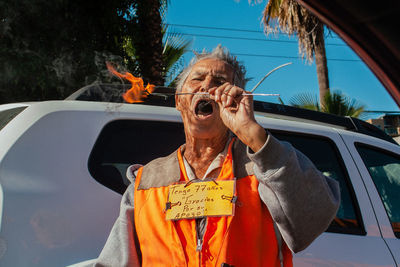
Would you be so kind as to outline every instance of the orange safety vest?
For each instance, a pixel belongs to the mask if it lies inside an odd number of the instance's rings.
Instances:
[[[236,193],[237,199],[234,216],[208,217],[201,251],[196,250],[197,245],[196,226],[195,219],[183,219],[175,221],[165,219],[165,210],[168,194],[168,185],[159,184],[164,175],[172,172],[168,170],[164,172],[156,171],[150,179],[144,175],[146,166],[139,170],[135,183],[134,202],[134,210],[135,226],[142,256],[142,266],[232,266],[238,267],[243,266],[282,266],[279,256],[278,243],[272,218],[266,206],[259,197],[258,188],[258,182],[254,175],[238,178],[236,182]],[[220,173],[216,181],[234,178],[232,155],[232,141],[229,146],[228,152]],[[180,177],[175,177],[174,181],[189,181],[185,169],[180,148],[177,152],[177,160],[171,160],[179,166],[169,166],[173,168],[179,167]],[[284,242],[282,243],[283,266],[288,267],[292,266],[292,254]],[[145,183],[143,179],[153,180],[156,182]],[[160,161],[154,164],[154,167],[160,166]],[[176,153],[173,157],[176,159]]]

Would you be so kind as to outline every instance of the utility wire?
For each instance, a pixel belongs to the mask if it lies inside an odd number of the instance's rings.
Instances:
[[[165,25],[169,26],[182,27],[191,28],[206,29],[217,30],[230,31],[243,32],[262,33],[264,34],[264,31],[256,30],[245,29],[231,28],[218,27],[204,26],[193,25],[181,24],[166,23]],[[287,36],[288,34],[281,32],[280,32],[276,34],[278,34]],[[336,39],[340,39],[338,38],[333,36],[329,36],[329,38]]]
[[[176,24],[166,23],[165,25],[169,26],[184,27],[191,28],[206,29],[217,30],[232,31],[247,32],[260,33],[264,33],[263,31],[253,30],[243,29],[227,28],[219,27],[201,26],[194,25]],[[285,34],[283,33],[278,33],[281,34]]]
[[[233,55],[240,56],[260,57],[271,58],[276,58],[295,59],[300,59],[300,57],[298,56],[294,56],[276,55],[258,54],[239,53],[236,53],[232,52]],[[328,61],[332,61],[351,62],[361,62],[361,60],[355,59],[351,59],[333,58],[327,58]],[[185,50],[185,52],[192,52],[195,50]],[[202,51],[194,51],[197,53],[202,53]]]
[[[301,57],[297,56],[291,56],[273,55],[255,54],[249,54],[235,53],[231,53],[240,56],[245,56],[260,57],[277,58],[295,59],[299,59]],[[351,62],[361,62],[361,60],[353,59],[332,58],[327,58],[328,61],[334,61]]]
[[[362,112],[367,113],[380,113],[395,114],[399,114],[400,112],[400,111],[384,111],[380,110],[382,111],[377,110],[379,111],[369,110],[365,110]]]
[[[170,34],[188,36],[200,37],[213,38],[233,39],[239,40],[256,41],[270,42],[283,43],[292,43],[297,44],[297,41],[281,40],[273,40],[257,38],[241,37],[226,36],[214,35],[201,34],[193,33],[170,32],[168,32],[168,33]],[[326,45],[335,46],[347,46],[344,44],[336,44],[326,43]]]

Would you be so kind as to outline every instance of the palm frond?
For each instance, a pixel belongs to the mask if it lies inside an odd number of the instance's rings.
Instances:
[[[308,62],[312,62],[316,44],[321,41],[319,37],[321,33],[321,30],[323,35],[323,25],[318,18],[313,15],[294,0],[269,0],[263,12],[263,17],[264,27],[266,32],[278,32],[278,26],[281,31],[289,35],[297,35],[299,46],[299,52]],[[275,19],[275,23],[271,24],[271,19]]]
[[[164,45],[163,52],[163,59],[165,68],[164,70],[164,74],[167,80],[167,84],[172,82],[176,77],[180,73],[184,67],[184,61],[182,57],[184,53],[188,50],[192,43],[192,41],[184,38],[183,36],[178,33],[172,32],[167,32],[167,27],[164,28],[165,32],[163,40]]]
[[[165,21],[166,16],[168,7],[170,0],[160,0],[160,14],[162,21]]]
[[[267,5],[263,12],[263,21],[265,25],[269,25],[269,22],[271,18],[275,18],[279,16],[280,8],[280,7],[282,0],[270,0]]]
[[[349,113],[353,115],[350,115],[350,116],[358,118],[363,115],[363,113],[365,110],[365,106],[359,103],[354,99],[352,99],[349,103]]]
[[[303,108],[318,111],[320,111],[320,107],[318,99],[318,97],[310,93],[301,93],[292,97],[289,101],[290,105],[294,106],[295,107]]]
[[[341,116],[349,116],[358,118],[362,115],[366,107],[360,103],[356,99],[352,99],[338,91],[334,91],[326,94],[324,98],[324,103],[320,104],[318,100],[318,96],[310,93],[301,93],[294,96],[289,101],[291,106],[302,108],[333,114]]]
[[[347,96],[343,94],[339,91],[333,91],[335,92],[330,92],[326,94],[324,98],[324,102],[322,106],[322,111],[325,112],[343,116],[359,117],[363,112],[365,110],[365,106],[361,104],[355,99],[351,99]]]

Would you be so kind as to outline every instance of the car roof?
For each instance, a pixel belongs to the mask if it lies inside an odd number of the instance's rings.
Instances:
[[[377,127],[356,118],[339,116],[331,114],[274,103],[258,101],[254,101],[254,109],[257,114],[261,116],[293,121],[299,122],[303,122],[315,125],[324,125],[330,127],[348,130],[364,134],[385,140],[392,143],[397,144],[391,137]],[[97,101],[114,102],[118,102],[125,103],[121,96],[130,87],[130,85],[116,84],[93,84],[80,89],[68,97],[67,100]],[[175,107],[175,88],[160,86],[156,86],[154,92],[146,97],[141,104],[146,105],[151,105],[171,107]]]
[[[9,104],[4,104],[0,105],[0,111],[6,110],[14,108],[24,107],[28,107],[31,103],[11,103]]]
[[[332,128],[340,129],[375,137],[392,143],[397,144],[392,138],[376,127],[363,121],[354,118],[337,116],[330,114],[308,110],[272,103],[255,101],[254,106],[257,118],[262,124],[274,126],[273,128],[282,129],[287,128],[300,129],[308,129],[308,133],[313,129],[316,131],[332,131]],[[172,100],[163,101],[156,97],[145,102],[133,104],[91,101],[67,100],[59,100],[27,103],[12,105],[0,105],[0,110],[6,106],[10,108],[20,106],[27,106],[26,112],[33,114],[37,119],[50,113],[62,111],[89,112],[87,111],[104,112],[111,114],[119,113],[118,118],[173,121],[182,121],[179,113],[174,107]]]

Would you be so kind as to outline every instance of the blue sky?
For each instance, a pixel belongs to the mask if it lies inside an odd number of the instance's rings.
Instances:
[[[182,33],[184,38],[192,40],[191,49],[196,51],[209,50],[220,44],[228,48],[246,66],[248,78],[252,78],[245,88],[249,90],[268,72],[279,65],[289,62],[293,64],[276,71],[261,84],[256,93],[279,93],[285,104],[289,104],[291,97],[297,94],[306,92],[318,95],[318,84],[316,74],[315,64],[308,64],[299,57],[297,40],[294,36],[290,38],[281,34],[277,35],[271,34],[267,36],[263,34],[261,20],[262,12],[266,4],[265,0],[258,4],[251,4],[246,0],[204,0],[200,1],[172,0],[169,4],[165,22],[169,24],[168,31]],[[326,46],[330,84],[331,90],[338,90],[365,105],[367,110],[399,111],[398,107],[384,88],[372,73],[353,51],[338,37],[332,32],[326,39]],[[255,99],[273,102],[277,102],[277,97],[255,97]],[[187,52],[183,58],[186,65],[194,53]],[[378,117],[382,114],[369,114],[365,118]],[[241,29],[247,31],[231,31],[226,29]]]

